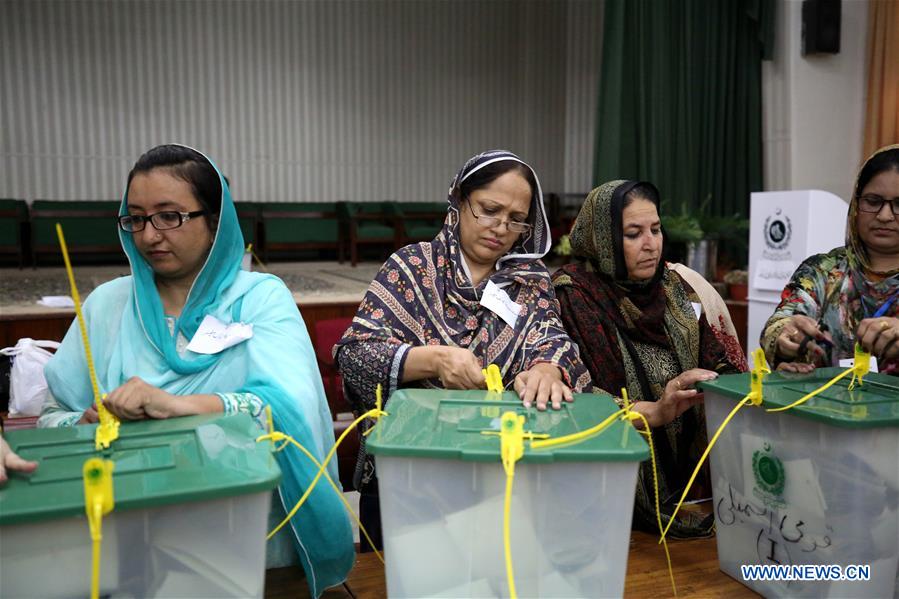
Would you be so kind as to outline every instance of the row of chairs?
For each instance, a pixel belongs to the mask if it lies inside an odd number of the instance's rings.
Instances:
[[[244,239],[267,261],[277,253],[282,255],[303,251],[334,251],[341,263],[347,256],[354,267],[362,249],[371,246],[380,246],[379,259],[408,243],[432,239],[441,228],[446,212],[445,202],[382,202],[271,203],[239,202],[235,204]],[[27,259],[36,267],[42,257],[59,262],[60,254],[55,228],[57,222],[62,223],[70,253],[76,256],[86,254],[122,256],[114,220],[119,208],[119,201],[70,201],[36,200],[29,206],[24,200],[0,199],[0,253],[16,255],[20,269]],[[547,204],[554,237],[566,231],[581,199],[581,194],[547,194]]]
[[[261,203],[239,202],[235,205],[244,239],[268,260],[275,252],[319,251],[328,250],[336,252],[340,261],[347,255],[355,267],[362,247],[379,245],[391,251],[408,243],[432,239],[442,226],[446,211],[445,203],[349,202],[314,203]],[[55,228],[57,222],[62,224],[71,254],[121,255],[121,251],[114,219],[118,213],[119,201],[64,201],[36,200],[29,206],[24,200],[2,199],[0,203],[0,253],[16,255],[21,268],[27,259],[36,267],[43,258],[59,259],[60,251]]]

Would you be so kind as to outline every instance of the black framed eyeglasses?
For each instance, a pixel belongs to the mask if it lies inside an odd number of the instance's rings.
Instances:
[[[878,214],[882,209],[884,203],[890,204],[891,210],[894,216],[899,214],[899,198],[888,200],[882,197],[874,195],[865,195],[858,198],[858,210],[862,212]]]
[[[499,225],[505,223],[509,231],[520,233],[524,233],[530,231],[533,227],[533,225],[526,223],[512,220],[504,221],[500,218],[486,215],[479,215],[474,212],[471,200],[466,200],[472,214],[480,225],[487,228],[491,228]]]
[[[168,211],[162,211],[148,215],[127,215],[119,216],[117,220],[121,229],[127,232],[137,232],[141,231],[146,227],[146,223],[150,222],[156,230],[168,230],[178,228],[191,219],[206,214],[206,210],[201,210],[190,212]]]

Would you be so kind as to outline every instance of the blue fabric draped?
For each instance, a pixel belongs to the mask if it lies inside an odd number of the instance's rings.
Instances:
[[[292,295],[280,279],[271,275],[240,271],[243,240],[228,186],[219,172],[222,188],[222,208],[215,240],[205,264],[191,290],[175,329],[190,340],[207,313],[226,323],[239,321],[253,325],[253,338],[214,355],[200,355],[189,351],[179,357],[156,289],[152,267],[140,256],[130,234],[120,231],[121,242],[131,264],[132,274],[101,285],[86,299],[83,310],[101,392],[110,392],[134,376],[172,394],[251,392],[271,406],[275,428],[291,436],[322,461],[334,444],[332,422],[311,342]],[[355,559],[350,522],[340,498],[327,483],[321,480],[290,524],[297,551],[313,596],[319,596],[326,588],[343,582]],[[77,323],[72,324],[57,352],[44,369],[50,390],[62,406],[74,411],[87,409],[93,400],[85,353]],[[291,510],[318,469],[293,446],[275,455],[284,475],[279,491],[286,510]],[[337,457],[328,463],[328,474],[337,481]],[[119,213],[127,214],[127,189]]]

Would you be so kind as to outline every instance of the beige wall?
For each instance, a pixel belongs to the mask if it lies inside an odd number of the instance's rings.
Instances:
[[[801,0],[777,0],[778,16],[775,61],[763,64],[765,190],[814,189],[826,190],[848,200],[861,159],[866,84],[865,63],[868,0],[842,0],[841,53],[834,55],[821,54],[808,56],[801,56]]]

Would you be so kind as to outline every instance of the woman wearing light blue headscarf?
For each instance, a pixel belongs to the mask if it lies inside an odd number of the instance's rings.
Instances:
[[[131,264],[132,275],[113,280],[97,288],[84,302],[84,315],[101,391],[109,393],[105,405],[122,419],[161,418],[211,412],[248,412],[258,417],[264,404],[271,405],[275,428],[292,436],[322,461],[333,445],[332,423],[309,336],[289,289],[276,276],[239,270],[244,246],[228,185],[211,160],[188,147],[171,145],[153,148],[139,159],[129,176],[119,215],[121,242]],[[289,527],[313,597],[344,580],[354,561],[352,532],[341,500],[330,486],[318,484]],[[77,324],[73,324],[45,371],[50,391],[39,425],[61,426],[97,421],[84,349]],[[283,475],[277,508],[292,508],[318,470],[308,459],[292,449],[276,454]],[[202,348],[194,345],[212,323],[224,326],[234,323],[248,324],[253,336],[226,347]],[[336,458],[328,464],[329,475],[337,479]]]

